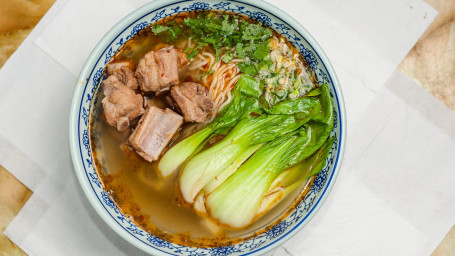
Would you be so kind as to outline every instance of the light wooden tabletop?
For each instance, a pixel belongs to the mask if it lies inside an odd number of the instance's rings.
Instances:
[[[439,12],[438,16],[402,62],[398,68],[416,81],[438,99],[455,112],[455,0],[425,0]],[[22,1],[18,0],[3,0],[0,4],[0,68],[7,59],[14,51],[55,0]],[[26,255],[23,251],[12,243],[3,233],[5,229],[33,193],[0,165],[0,255]],[[455,224],[433,253],[432,256],[444,256],[455,255]]]

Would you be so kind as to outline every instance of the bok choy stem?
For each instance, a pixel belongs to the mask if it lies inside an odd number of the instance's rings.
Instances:
[[[281,187],[277,187],[275,191],[272,191],[269,195],[269,191],[266,195],[262,201],[258,210],[256,214],[256,218],[261,216],[263,215],[272,209],[278,204],[286,197],[292,192],[300,186],[304,181],[305,180],[302,180],[284,188]]]
[[[258,211],[259,217],[269,211],[284,199],[289,194],[311,177],[317,174],[323,169],[326,164],[325,160],[329,154],[336,137],[331,137],[325,142],[323,146],[319,149],[310,157],[290,168],[280,173],[275,179],[269,188],[267,195],[264,199]]]
[[[283,136],[263,146],[217,189],[207,196],[206,201],[206,208],[211,217],[233,228],[241,228],[250,224],[255,217],[261,202],[270,185],[277,174],[278,169],[274,167],[278,165],[281,156],[285,153],[287,148],[294,142],[297,136],[293,135],[291,136]]]
[[[232,163],[251,146],[275,139],[276,137],[293,131],[299,128],[300,124],[296,122],[293,116],[279,115],[263,115],[255,118],[241,120],[228,134],[225,138],[213,146],[192,157],[184,166],[180,178],[180,189],[183,197],[188,203],[193,203],[195,197],[199,192],[206,185]]]
[[[165,177],[170,176],[173,172],[176,169],[186,160],[213,131],[211,127],[207,127],[200,131],[185,139],[179,143],[174,146],[165,153],[160,161],[159,160],[158,168],[162,176]]]
[[[212,192],[220,185],[231,175],[246,161],[249,157],[261,147],[263,146],[263,142],[262,144],[258,144],[253,146],[251,146],[237,159],[219,175],[217,176],[211,181],[203,188],[203,193],[208,194]]]

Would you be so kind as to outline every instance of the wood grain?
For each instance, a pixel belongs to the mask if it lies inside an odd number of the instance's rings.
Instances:
[[[399,69],[416,80],[419,84],[451,109],[455,111],[455,1],[451,0],[427,0],[427,2],[435,8],[439,12],[437,17],[421,38],[400,65]]]
[[[438,15],[400,65],[398,68],[412,78],[435,97],[455,112],[455,0],[427,0],[425,1],[438,11]],[[431,255],[434,256],[451,256],[455,255],[455,224]]]
[[[32,29],[56,0],[1,0],[0,3],[0,69],[14,51],[31,31]]]
[[[20,248],[16,247],[3,233],[8,225],[18,213],[23,206],[28,200],[33,193],[25,186],[17,180],[17,179],[1,166],[0,167],[0,233],[0,254],[7,255],[25,255]]]

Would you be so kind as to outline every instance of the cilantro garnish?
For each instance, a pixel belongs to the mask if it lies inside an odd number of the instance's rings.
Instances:
[[[166,42],[170,42],[182,35],[191,37],[198,45],[191,50],[187,49],[189,59],[193,58],[202,48],[199,43],[204,43],[215,50],[217,61],[224,53],[223,61],[227,63],[236,56],[226,53],[224,49],[227,48],[235,51],[235,55],[245,60],[247,55],[253,65],[265,60],[270,50],[267,39],[273,35],[270,29],[259,24],[250,23],[244,20],[240,20],[237,16],[228,14],[222,15],[212,12],[203,12],[193,18],[186,18],[183,23],[178,24],[169,22],[165,25],[157,24],[151,30],[158,35]]]
[[[165,26],[166,25],[157,24],[152,27],[152,30],[155,34],[160,35],[163,40],[164,41],[169,43],[178,38],[182,33],[182,29],[180,25],[181,24],[175,24],[175,21],[174,24]]]
[[[163,32],[169,29],[169,27],[161,25],[162,24],[156,24],[156,25],[152,27],[152,31],[156,34],[162,33]]]
[[[225,63],[229,63],[234,57],[234,52],[229,52],[227,53],[223,56],[221,60]]]

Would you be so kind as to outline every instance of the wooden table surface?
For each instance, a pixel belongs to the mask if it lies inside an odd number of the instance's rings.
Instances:
[[[398,68],[416,81],[434,96],[455,112],[455,0],[425,0],[439,12],[435,20],[402,62]],[[7,59],[14,51],[55,0],[36,0],[32,1],[14,0],[3,0],[0,4],[0,68]],[[26,255],[23,251],[12,243],[3,233],[8,225],[33,193],[0,165],[0,255]],[[432,254],[432,256],[450,256],[455,255],[455,224]]]

